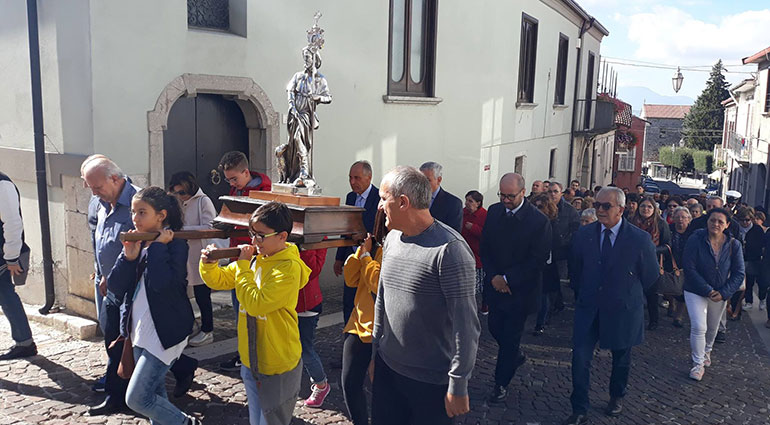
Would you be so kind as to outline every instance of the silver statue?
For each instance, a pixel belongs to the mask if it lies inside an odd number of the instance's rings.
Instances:
[[[302,51],[305,69],[295,74],[287,86],[288,101],[289,107],[287,123],[288,133],[288,141],[277,148],[275,153],[278,159],[279,177],[279,183],[289,183],[296,187],[314,187],[312,161],[313,133],[319,126],[319,122],[316,112],[317,103],[330,104],[332,100],[326,79],[318,71],[321,65],[320,49],[323,45],[323,29],[317,26],[321,15],[318,11],[314,17],[314,25],[308,32],[308,44]]]

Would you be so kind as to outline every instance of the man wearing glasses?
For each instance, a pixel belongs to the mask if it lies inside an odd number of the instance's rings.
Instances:
[[[612,370],[610,380],[610,400],[604,413],[610,416],[619,416],[622,411],[622,400],[626,392],[631,362],[631,347],[643,343],[645,293],[657,280],[659,272],[654,246],[648,234],[622,218],[625,202],[625,193],[616,187],[607,187],[598,192],[595,204],[598,221],[580,228],[573,237],[570,266],[570,278],[577,295],[573,333],[572,374],[573,391],[571,396],[572,414],[563,424],[568,425],[588,424],[590,377],[591,363],[597,341],[601,349],[609,349],[612,353]]]
[[[538,299],[542,283],[542,272],[551,250],[551,226],[547,218],[525,199],[525,180],[520,174],[508,173],[501,178],[499,185],[499,202],[490,206],[482,233],[481,246],[481,261],[485,273],[484,294],[489,306],[488,328],[498,344],[498,353],[494,386],[487,400],[493,403],[504,402],[507,396],[507,388],[517,369],[527,360],[520,349],[520,341],[528,315],[537,311],[539,307]]]

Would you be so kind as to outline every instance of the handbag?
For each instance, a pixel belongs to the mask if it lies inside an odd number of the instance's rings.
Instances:
[[[18,275],[11,274],[12,281],[15,286],[23,286],[26,282],[30,266],[30,250],[28,249],[25,250],[23,249],[19,257],[18,262],[22,270],[22,273]],[[26,248],[26,245],[23,246]]]
[[[135,361],[133,353],[133,346],[129,330],[127,337],[119,336],[110,344],[109,348],[112,349],[117,343],[123,342],[123,346],[120,359],[118,366],[117,373],[119,377],[128,380],[130,379],[135,367]],[[137,286],[146,266],[146,256],[139,261],[137,268]],[[129,308],[126,317],[127,326],[131,327],[131,318],[132,308]]]
[[[664,270],[663,261],[663,255],[661,255],[659,260],[660,270],[660,276],[657,281],[657,292],[663,295],[675,296],[679,296],[683,295],[683,291],[684,275],[683,270],[679,268],[671,250],[670,246],[666,245],[667,248],[672,260],[673,269],[670,273]]]

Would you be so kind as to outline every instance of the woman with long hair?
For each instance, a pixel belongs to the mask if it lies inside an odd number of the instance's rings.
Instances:
[[[650,196],[645,196],[639,204],[638,210],[634,216],[629,219],[630,223],[647,232],[650,236],[654,245],[656,246],[656,252],[658,256],[664,256],[668,254],[671,235],[668,224],[661,217],[657,202]],[[653,285],[646,293],[649,322],[647,327],[648,331],[657,329],[659,320],[659,314],[658,309],[659,297],[657,291],[657,285]]]

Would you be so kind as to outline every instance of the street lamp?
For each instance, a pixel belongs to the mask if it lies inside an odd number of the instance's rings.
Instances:
[[[673,88],[676,94],[681,88],[683,80],[683,76],[681,72],[679,66],[675,75],[672,79]]]

